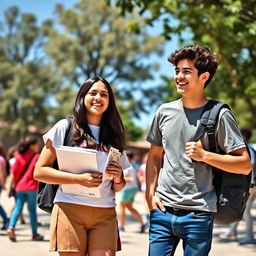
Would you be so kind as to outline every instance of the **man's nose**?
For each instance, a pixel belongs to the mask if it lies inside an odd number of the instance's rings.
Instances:
[[[179,72],[175,75],[179,78],[183,78],[184,76],[183,72]]]

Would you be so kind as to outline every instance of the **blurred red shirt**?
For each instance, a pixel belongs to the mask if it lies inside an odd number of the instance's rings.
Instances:
[[[16,156],[16,160],[12,167],[11,166],[10,172],[13,173],[14,177],[15,191],[29,191],[33,190],[33,191],[37,190],[38,185],[38,181],[37,181],[33,178],[33,174],[36,162],[37,162],[39,155],[38,153],[35,154],[26,171],[23,175],[19,181],[19,179],[21,174],[23,170],[34,153],[29,151],[28,151],[23,154],[19,154]],[[18,180],[18,185],[17,183]]]

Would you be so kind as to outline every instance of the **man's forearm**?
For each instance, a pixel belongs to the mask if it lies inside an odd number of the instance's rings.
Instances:
[[[149,163],[147,166],[146,171],[146,199],[148,203],[148,205],[150,209],[152,208],[153,196],[154,196],[157,185],[158,178],[160,166],[160,164],[153,163]]]

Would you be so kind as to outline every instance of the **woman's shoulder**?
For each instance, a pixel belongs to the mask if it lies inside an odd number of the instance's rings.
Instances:
[[[16,157],[16,160],[23,159],[27,159],[31,157],[33,153],[31,151],[27,151],[23,153],[19,153]]]
[[[1,166],[5,166],[6,165],[6,161],[4,157],[1,155],[0,156],[0,164]]]
[[[63,145],[64,138],[67,130],[69,126],[69,121],[65,118],[63,118],[55,123],[51,129],[45,134],[44,133],[43,138],[45,144],[48,139],[52,141],[53,143],[54,148],[58,147],[59,145]]]
[[[67,118],[63,118],[59,120],[53,125],[52,129],[53,128],[62,129],[66,129],[68,127],[69,123],[68,119]]]

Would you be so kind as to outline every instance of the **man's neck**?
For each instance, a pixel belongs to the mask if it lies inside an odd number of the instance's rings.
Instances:
[[[205,96],[201,96],[201,97],[188,98],[184,97],[181,98],[181,102],[183,107],[189,108],[191,109],[198,108],[205,105],[208,101],[208,100]]]

